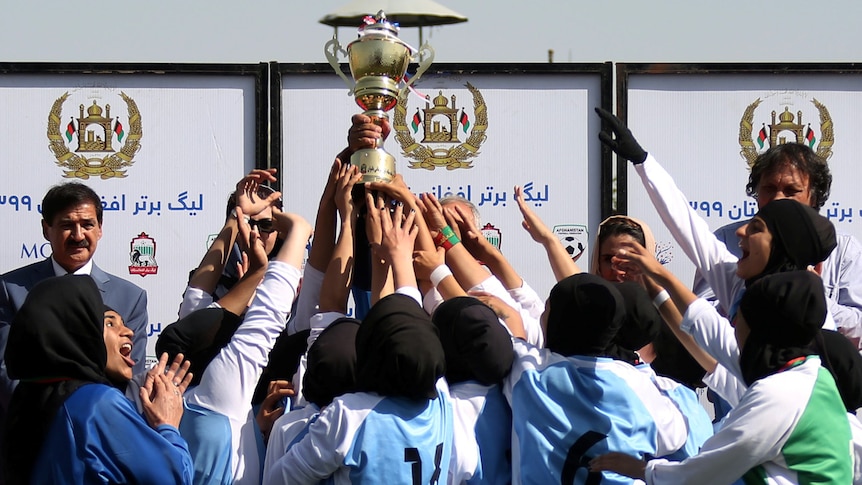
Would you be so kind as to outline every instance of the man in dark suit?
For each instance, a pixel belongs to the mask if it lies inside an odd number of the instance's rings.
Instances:
[[[50,243],[53,254],[47,259],[17,269],[0,276],[0,422],[5,421],[6,408],[16,383],[7,377],[4,358],[9,327],[31,288],[38,282],[51,277],[69,274],[90,274],[101,292],[105,304],[117,311],[134,334],[130,357],[135,361],[134,373],[142,371],[145,365],[148,317],[146,292],[132,283],[103,271],[93,263],[92,258],[102,234],[102,223],[103,209],[98,195],[90,188],[82,183],[72,182],[52,187],[44,197],[41,205],[43,218],[41,222],[44,237]]]

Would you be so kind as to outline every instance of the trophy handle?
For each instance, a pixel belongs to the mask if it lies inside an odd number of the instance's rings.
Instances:
[[[328,61],[336,73],[342,78],[349,89],[348,95],[352,95],[355,85],[343,72],[340,66],[340,64],[337,53],[341,52],[347,58],[347,53],[343,48],[335,37],[334,37],[325,44],[324,49],[325,54]]]
[[[419,66],[416,72],[405,84],[404,89],[406,89],[419,79],[424,72],[428,69],[433,62],[435,55],[434,50],[427,42],[421,46],[417,54],[420,57]],[[421,56],[421,52],[427,52],[427,56]]]

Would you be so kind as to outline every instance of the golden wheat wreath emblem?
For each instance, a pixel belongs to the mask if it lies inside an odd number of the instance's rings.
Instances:
[[[747,162],[750,169],[759,155],[753,140],[754,125],[753,124],[755,109],[763,102],[758,97],[754,102],[747,106],[742,116],[739,127],[739,142],[741,149],[740,154]],[[833,123],[828,109],[816,99],[812,98],[811,102],[818,109],[820,124],[821,137],[817,146],[816,153],[827,161],[832,155],[832,147],[834,143],[834,134]]]
[[[89,158],[79,154],[71,152],[64,141],[60,131],[62,106],[69,96],[69,91],[54,101],[48,117],[47,135],[49,142],[49,148],[54,154],[57,165],[64,168],[64,177],[86,179],[92,176],[98,176],[104,179],[126,177],[125,170],[120,169],[133,165],[133,157],[140,148],[140,141],[142,136],[141,117],[136,102],[121,91],[120,96],[125,101],[128,111],[129,133],[120,151],[112,153],[102,158],[94,157]]]
[[[473,167],[470,159],[476,157],[482,144],[487,138],[486,131],[488,126],[487,109],[482,95],[478,89],[468,82],[466,86],[473,96],[473,101],[475,122],[466,141],[450,148],[432,148],[418,143],[411,134],[406,120],[408,94],[407,90],[400,95],[393,117],[393,125],[396,132],[396,139],[402,148],[404,156],[417,161],[410,162],[409,168],[432,170],[444,166],[448,171],[463,168],[468,169]]]

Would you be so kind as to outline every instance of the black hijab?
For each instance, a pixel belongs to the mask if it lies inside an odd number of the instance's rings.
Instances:
[[[323,330],[307,352],[307,369],[303,378],[302,393],[307,400],[322,408],[331,403],[334,398],[356,390],[356,337],[360,324],[359,320],[345,317],[336,320]]]
[[[777,199],[766,204],[755,216],[763,220],[772,235],[772,246],[769,259],[763,273],[747,281],[747,285],[764,275],[785,271],[804,270],[810,265],[815,265],[825,260],[837,245],[834,224],[810,207],[792,199]]]
[[[835,331],[821,329],[814,343],[811,354],[819,354],[822,359],[822,365],[830,371],[834,378],[840,395],[847,411],[853,413],[862,406],[862,357],[854,344],[843,335]]]
[[[551,290],[548,301],[549,307],[547,326],[546,346],[550,350],[564,356],[580,355],[616,357],[622,352],[613,340],[622,326],[625,313],[623,298],[613,285],[598,276],[585,273],[580,273],[568,277],[558,282]]]
[[[9,331],[5,359],[9,378],[21,380],[13,393],[8,412],[3,450],[3,470],[8,484],[28,483],[31,472],[56,413],[68,397],[84,384],[95,383],[112,385],[105,373],[107,354],[104,339],[104,306],[99,289],[88,275],[67,275],[47,279],[34,286],[14,318]]]
[[[640,284],[633,282],[613,283],[623,298],[626,312],[622,326],[615,337],[615,341],[622,350],[619,359],[634,363],[639,360],[634,352],[651,343],[657,338],[663,323],[661,317],[646,291]]]
[[[644,288],[635,282],[614,283],[623,297],[626,308],[626,318],[616,340],[623,349],[637,350],[652,342],[655,358],[650,364],[656,374],[673,379],[693,389],[702,385],[702,379],[705,371],[688,352],[668,326],[664,324],[661,316]],[[627,360],[636,356],[624,356],[619,360]]]
[[[219,351],[229,343],[234,333],[242,322],[242,318],[222,308],[205,308],[193,312],[181,319],[167,326],[157,339],[156,346],[156,354],[160,355],[166,351],[169,355],[169,362],[173,361],[177,354],[183,353],[186,359],[191,362],[190,370],[193,374],[191,385],[199,384],[204,372],[211,361],[218,355]]]
[[[810,346],[819,332],[826,317],[827,309],[821,277],[809,271],[791,271],[764,276],[746,289],[740,304],[740,311],[750,331],[740,354],[740,366],[745,383],[749,386],[759,379],[778,372],[792,360],[811,354]]]
[[[441,303],[432,316],[432,321],[438,330],[446,361],[446,379],[449,384],[472,380],[488,385],[498,384],[510,371],[514,358],[511,338],[492,309],[474,297],[456,297]]]
[[[437,396],[436,381],[445,373],[445,357],[437,332],[428,315],[413,298],[400,294],[390,294],[373,305],[360,326],[356,336],[357,376],[357,390],[367,392],[373,392],[386,396],[401,396],[413,399],[431,399]]]

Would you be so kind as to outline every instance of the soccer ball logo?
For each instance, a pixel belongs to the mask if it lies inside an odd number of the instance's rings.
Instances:
[[[553,231],[561,242],[566,251],[574,261],[578,261],[587,249],[588,232],[585,225],[580,225],[569,224],[565,225],[558,225],[554,226]]]
[[[574,236],[566,236],[562,238],[563,244],[567,253],[572,257],[573,261],[577,261],[583,253],[585,249],[585,247],[582,242],[577,240]]]

